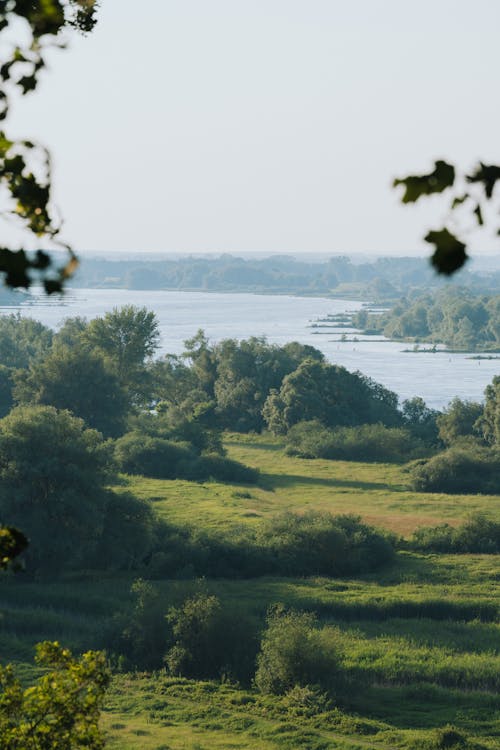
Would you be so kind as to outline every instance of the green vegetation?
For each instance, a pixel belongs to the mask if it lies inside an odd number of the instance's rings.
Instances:
[[[436,554],[424,532],[410,536],[416,528],[465,519],[464,532],[457,528],[457,538],[490,533],[498,526],[498,500],[491,496],[416,495],[407,488],[408,474],[398,465],[343,462],[285,456],[282,443],[268,436],[231,435],[224,443],[230,457],[260,468],[266,487],[243,488],[232,485],[129,477],[121,493],[133,489],[179,533],[190,520],[193,533],[202,533],[219,542],[219,562],[225,536],[236,543],[236,535],[266,539],[273,529],[278,540],[302,562],[320,551],[313,536],[309,548],[295,549],[302,533],[310,527],[324,534],[326,515],[306,515],[303,529],[294,517],[282,516],[283,503],[296,510],[359,511],[364,518],[406,536],[408,550],[392,555],[378,571],[336,573],[335,577],[213,578],[197,581],[187,571],[176,579],[155,575],[155,581],[136,581],[137,573],[64,574],[71,580],[31,582],[10,576],[0,583],[3,615],[0,625],[0,651],[10,660],[18,660],[20,673],[27,675],[33,643],[56,638],[76,650],[107,647],[116,669],[133,671],[114,675],[105,707],[103,724],[110,748],[207,747],[245,747],[404,748],[440,748],[453,731],[464,738],[464,747],[494,749],[498,741],[499,635],[496,554]],[[291,688],[272,687],[284,695],[267,694],[264,675],[293,680]],[[473,507],[487,516],[481,527],[465,520]],[[259,663],[264,693],[251,687]],[[274,638],[272,628],[290,630],[290,639]],[[133,668],[161,670],[152,674],[136,673]]]
[[[353,325],[369,332],[382,334],[391,339],[442,344],[453,350],[478,351],[497,350],[500,346],[500,295],[479,296],[467,289],[459,288],[451,288],[433,294],[417,294],[414,299],[403,298],[389,310],[380,314],[366,314],[365,310],[354,315],[352,319]]]
[[[484,406],[455,399],[441,415],[416,397],[399,406],[396,395],[366,377],[326,363],[318,350],[295,343],[280,348],[260,338],[211,344],[201,331],[187,342],[183,356],[153,360],[157,339],[157,321],[145,309],[123,308],[93,322],[71,318],[41,348],[3,371],[4,416],[0,421],[0,510],[4,524],[2,569],[15,557],[26,565],[21,578],[7,568],[1,583],[0,651],[28,684],[39,676],[30,665],[34,643],[58,640],[78,652],[105,648],[114,672],[105,721],[111,747],[183,747],[187,742],[216,747],[370,747],[438,750],[449,743],[476,750],[495,748],[499,729],[490,713],[500,707],[491,693],[499,690],[498,607],[494,592],[499,540],[497,498],[491,493],[498,490],[498,382],[488,387]],[[7,325],[29,339],[32,329],[13,317]],[[27,534],[26,538],[8,536],[16,528]],[[276,435],[262,431],[267,422]]]
[[[40,676],[35,685],[25,689],[10,666],[0,668],[1,703],[0,708],[0,743],[5,750],[59,750],[85,748],[100,750],[104,745],[103,733],[99,725],[100,711],[110,676],[102,653],[88,651],[76,660],[69,650],[60,646],[57,642],[44,642],[37,645],[36,663],[44,668],[44,674]]]

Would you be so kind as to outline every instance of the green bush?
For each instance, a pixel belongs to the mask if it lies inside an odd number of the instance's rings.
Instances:
[[[225,676],[239,679],[248,680],[254,662],[256,649],[255,634],[248,621],[240,615],[232,616],[222,608],[220,601],[216,596],[205,593],[198,593],[186,599],[181,606],[170,608],[166,618],[171,631],[171,645],[164,660],[170,674],[192,678],[209,678]]]
[[[255,676],[255,684],[262,693],[282,695],[290,691],[296,686],[316,685],[330,691],[339,686],[342,676],[339,652],[331,647],[331,643],[326,647],[322,640],[320,631],[315,627],[316,621],[314,614],[285,609],[281,604],[270,609],[267,620],[267,627],[262,637],[260,651],[257,658],[257,668]]]
[[[114,446],[115,461],[121,471],[131,474],[137,474],[160,479],[172,479],[177,478],[203,481],[211,478],[221,481],[240,483],[255,483],[259,476],[258,470],[243,465],[238,462],[216,454],[199,456],[188,443],[180,443],[134,431],[127,434],[115,441]]]
[[[407,429],[393,427],[389,428],[381,424],[366,424],[355,427],[339,427],[333,430],[326,428],[316,420],[296,424],[289,431],[286,438],[287,454],[307,458],[323,458],[335,460],[378,462],[405,462],[412,458],[425,455],[426,451],[424,444]]]
[[[442,524],[436,527],[425,527],[415,531],[410,541],[411,547],[420,551],[444,553],[459,553],[500,554],[500,524],[491,520],[480,514],[474,514],[462,526],[455,528],[447,524]]]
[[[130,432],[115,441],[114,455],[119,469],[125,473],[136,474],[162,479],[170,479],[178,477],[185,469],[184,467],[195,461],[196,457],[186,445],[172,442],[168,440],[143,434],[139,432]]]
[[[468,494],[475,493],[496,494],[500,492],[500,455],[498,451],[473,444],[463,444],[447,450],[429,459],[416,462],[410,469],[413,488],[418,491],[437,492]]]
[[[352,515],[332,516],[328,513],[310,512],[302,515],[287,513],[275,517],[264,526],[257,539],[262,549],[261,557],[268,567],[268,572],[280,575],[343,575],[373,570],[392,560],[394,555],[394,542],[391,537],[361,522],[360,518]]]

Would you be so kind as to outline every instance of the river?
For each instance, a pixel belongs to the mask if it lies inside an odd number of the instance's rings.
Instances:
[[[68,317],[83,316],[90,319],[122,305],[130,304],[149,307],[158,318],[162,342],[157,356],[167,352],[178,354],[183,351],[183,342],[202,328],[213,342],[229,337],[240,339],[263,335],[272,343],[282,344],[294,340],[313,345],[322,351],[330,362],[340,364],[351,370],[359,370],[397,393],[401,400],[418,395],[431,407],[442,408],[455,396],[465,399],[482,400],[485,387],[500,370],[500,360],[476,360],[465,354],[403,352],[409,345],[387,341],[376,341],[369,337],[357,342],[343,342],[339,340],[343,332],[310,328],[313,322],[328,315],[357,310],[363,305],[358,301],[294,296],[168,291],[143,291],[116,289],[69,289],[63,298],[47,298],[33,292],[34,304],[24,303],[17,308],[3,308],[3,314],[17,310],[55,329]]]

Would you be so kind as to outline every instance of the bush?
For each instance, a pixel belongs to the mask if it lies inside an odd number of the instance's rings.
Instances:
[[[500,492],[500,455],[497,451],[472,444],[467,444],[451,448],[427,460],[417,462],[410,468],[413,488],[418,491],[438,492],[468,494],[475,493],[491,493],[496,494]]]
[[[241,483],[255,483],[259,476],[258,470],[243,465],[236,461],[217,455],[197,455],[189,444],[172,442],[163,438],[155,437],[138,432],[130,432],[115,441],[114,456],[119,469],[125,473],[142,475],[160,479],[173,479],[177,478],[203,481],[211,478],[221,481]]]
[[[166,618],[171,630],[171,640],[172,644],[165,657],[165,662],[170,673],[194,679],[227,676],[248,680],[256,652],[255,635],[247,621],[240,616],[232,617],[223,609],[219,600],[216,596],[205,593],[198,593],[184,601],[180,607],[170,608]]]
[[[234,460],[216,455],[206,455],[198,458],[191,466],[187,467],[188,478],[203,480],[211,478],[219,481],[235,483],[252,484],[257,483],[259,476],[259,470],[244,465]]]
[[[139,432],[130,432],[115,441],[114,456],[120,471],[131,474],[137,474],[160,479],[170,479],[175,478],[185,471],[185,467],[196,460],[196,456],[192,452],[185,444],[175,443],[165,439],[149,436]]]
[[[373,570],[392,560],[394,555],[394,542],[391,537],[362,523],[360,518],[352,515],[335,516],[326,513],[310,512],[302,515],[288,513],[275,517],[262,529],[258,540],[266,555],[270,573],[281,575],[343,575]]]
[[[305,458],[323,458],[337,460],[377,462],[405,462],[412,458],[424,455],[426,451],[423,443],[404,428],[389,428],[379,424],[367,424],[356,427],[340,427],[333,430],[326,428],[317,421],[301,422],[291,428],[287,435],[287,453]]]
[[[323,689],[331,690],[338,686],[342,676],[339,653],[322,642],[320,631],[315,628],[316,620],[314,614],[285,609],[281,604],[270,609],[267,620],[267,627],[262,638],[260,651],[257,658],[257,668],[255,676],[255,684],[260,691],[267,694],[284,694],[290,691],[296,686],[316,685]]]
[[[415,531],[410,542],[411,547],[420,551],[444,553],[463,553],[500,554],[500,523],[492,521],[480,514],[472,515],[461,527],[454,528],[447,524],[443,524],[436,527],[428,527],[419,529]]]

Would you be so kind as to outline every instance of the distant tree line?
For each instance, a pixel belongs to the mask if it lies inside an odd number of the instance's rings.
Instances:
[[[334,256],[329,259],[314,261],[286,255],[275,255],[265,258],[243,258],[227,254],[214,257],[184,257],[173,259],[167,257],[157,260],[131,259],[87,258],[72,280],[72,286],[91,287],[113,287],[144,290],[177,289],[182,290],[322,294],[333,292],[338,295],[362,294],[370,299],[393,300],[415,288],[440,288],[445,284],[422,258],[386,258],[357,262],[347,256]],[[500,273],[494,270],[484,275],[464,269],[458,277],[460,283],[485,292],[498,288]]]
[[[381,314],[369,314],[365,309],[353,315],[353,324],[358,327],[371,333],[379,333],[391,339],[406,340],[417,342],[429,342],[435,344],[444,344],[451,349],[467,351],[500,350],[500,294],[488,296],[474,294],[465,289],[454,288],[432,295],[419,295],[413,299],[403,299],[398,302],[388,311]]]

